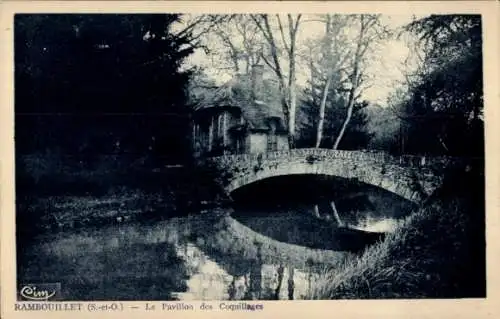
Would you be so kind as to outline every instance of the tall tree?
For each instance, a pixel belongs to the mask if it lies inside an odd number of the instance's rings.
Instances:
[[[344,121],[338,135],[333,144],[333,149],[337,149],[344,135],[353,113],[354,104],[359,97],[361,88],[365,77],[364,71],[365,62],[368,56],[369,49],[379,40],[386,35],[387,32],[380,22],[380,15],[372,15],[362,14],[360,15],[354,15],[353,18],[357,27],[357,31],[353,55],[349,65],[347,94],[348,92],[347,103],[347,108]]]
[[[297,99],[296,84],[297,41],[297,35],[299,30],[302,14],[295,15],[289,14],[286,15],[287,26],[282,22],[282,17],[278,14],[274,15],[275,19],[274,28],[269,15],[265,14],[251,16],[256,25],[261,32],[266,41],[269,55],[263,54],[261,56],[264,61],[274,72],[278,79],[283,111],[288,128],[288,137],[290,149],[294,147],[295,127],[295,119]],[[280,54],[281,51],[285,51],[288,64],[286,65],[288,72],[286,73]]]
[[[482,116],[483,102],[481,17],[476,15],[433,15],[412,22],[406,27],[406,31],[417,36],[420,53],[420,67],[408,77],[409,87],[407,96],[398,105],[399,116],[404,120],[407,152],[470,155],[478,156],[484,154],[484,136]],[[426,136],[425,142],[421,139]]]
[[[260,35],[259,31],[252,20],[248,15],[234,15],[224,23],[219,23],[213,32],[218,39],[225,53],[221,55],[218,49],[216,54],[219,58],[228,59],[232,65],[234,73],[244,73],[249,74],[251,67],[254,65],[260,64],[263,47],[263,39]]]
[[[179,22],[180,15],[125,15],[16,15],[15,22],[16,106],[16,145],[19,151],[29,152],[58,148],[67,153],[76,154],[83,153],[94,154],[125,151],[144,155],[150,151],[178,160],[187,154],[185,139],[188,122],[185,88],[190,72],[181,70],[182,61],[194,50],[190,32],[177,33],[173,29]]]
[[[325,74],[326,79],[323,86],[319,111],[316,135],[316,142],[315,147],[318,148],[322,142],[325,111],[328,96],[334,76],[337,76],[337,81],[335,81],[335,86],[341,86],[339,75],[349,54],[347,48],[345,35],[343,33],[347,27],[349,16],[335,15],[328,14],[324,16],[323,15],[325,27],[325,35],[321,45],[320,43],[322,54],[322,61],[320,62],[321,68]],[[313,66],[311,66],[311,71],[313,74]],[[319,74],[319,72],[314,73]]]
[[[335,139],[341,128],[346,110],[346,96],[337,90],[333,80],[331,86],[328,90],[328,96],[326,100],[323,137],[321,143],[318,147],[325,148],[331,148]],[[313,100],[313,96],[310,92],[310,88],[306,88],[304,93],[301,98],[298,110],[299,115],[302,120],[298,129],[297,147],[315,147],[317,141],[318,113],[321,101],[317,98]],[[360,102],[356,102],[353,107],[353,114],[349,125],[346,129],[345,136],[339,144],[339,149],[350,150],[367,148],[372,136],[369,131],[368,120],[368,113],[364,111],[368,108],[368,102],[364,101]],[[316,83],[314,90],[320,94],[323,89],[323,83]]]

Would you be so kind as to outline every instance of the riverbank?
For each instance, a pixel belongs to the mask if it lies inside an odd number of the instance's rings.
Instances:
[[[360,253],[356,252],[344,259],[330,256],[330,253],[311,253],[312,249],[333,247],[315,247],[312,242],[334,240],[331,232],[319,231],[320,225],[306,218],[307,212],[299,209],[296,223],[310,230],[309,245],[304,242],[305,237],[284,221],[274,206],[265,211],[256,210],[257,214],[235,214],[236,222],[228,224],[218,223],[209,219],[218,215],[197,214],[201,211],[210,212],[220,207],[224,200],[218,191],[215,173],[209,169],[202,171],[184,167],[152,169],[132,166],[117,169],[75,170],[63,169],[54,175],[34,173],[27,174],[16,181],[17,228],[16,232],[18,248],[39,244],[36,235],[74,236],[91,232],[90,239],[74,240],[86,245],[110,233],[110,244],[116,252],[116,259],[99,257],[90,264],[98,264],[111,271],[124,256],[114,245],[117,241],[127,245],[130,241],[130,232],[114,233],[127,227],[142,229],[138,234],[149,234],[151,230],[146,224],[157,225],[160,220],[170,221],[177,217],[193,215],[189,222],[194,237],[185,239],[196,244],[222,266],[227,267],[243,280],[248,269],[239,258],[245,255],[253,266],[259,255],[252,245],[257,242],[264,253],[280,261],[268,260],[273,263],[309,264],[315,260],[320,268],[331,267],[331,271],[321,270],[320,278],[310,277],[307,294],[293,297],[303,299],[421,298],[482,297],[485,293],[484,189],[484,172],[480,169],[460,168],[448,173],[443,186],[425,205],[415,210],[395,232]],[[404,210],[404,206],[396,205],[384,196],[378,201],[385,205],[376,205],[370,209],[391,216]],[[257,202],[268,192],[258,184],[247,195],[251,202]],[[73,250],[81,254],[84,269],[92,255],[79,246]],[[24,259],[18,255],[18,265],[30,267],[32,256]],[[139,261],[131,257],[130,263],[150,263],[150,257],[145,256]],[[275,240],[308,247],[299,248],[289,245],[275,244]],[[290,188],[292,184],[282,180],[283,187],[275,186],[269,189]],[[342,197],[337,194],[339,207],[343,208]],[[355,243],[345,237],[342,242]],[[42,262],[53,262],[54,258],[48,258]],[[131,277],[137,271],[131,266]],[[39,273],[39,268],[33,268],[33,274]],[[357,197],[351,201],[360,204]],[[150,255],[158,251],[152,248]],[[154,285],[154,277],[148,284]],[[175,285],[175,291],[183,290]],[[31,277],[20,278],[33,281]],[[69,269],[62,266],[61,271]]]
[[[169,166],[122,159],[110,156],[104,156],[93,162],[78,162],[73,159],[47,159],[48,155],[34,158],[24,156],[19,158],[16,170],[16,231],[19,245],[39,234],[46,232],[63,231],[72,229],[103,226],[143,220],[161,220],[178,216],[184,216],[194,212],[223,205],[225,200],[213,180],[211,172],[187,165],[181,166]]]
[[[438,192],[427,203],[410,215],[398,229],[379,243],[368,248],[361,255],[348,257],[341,267],[325,271],[314,284],[309,298],[314,299],[440,298],[486,297],[485,269],[484,175],[480,169],[474,171],[469,168],[453,171]]]

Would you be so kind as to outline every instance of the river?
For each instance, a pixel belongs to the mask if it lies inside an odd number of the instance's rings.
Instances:
[[[231,208],[209,210],[186,216],[157,221],[144,220],[97,227],[89,227],[42,234],[25,247],[18,249],[18,278],[20,283],[61,282],[60,300],[199,300],[306,299],[310,291],[311,284],[325,269],[338,267],[347,255],[360,253],[366,247],[383,238],[384,234],[393,231],[401,219],[408,215],[414,207],[411,203],[387,191],[350,181],[328,177],[300,176],[271,178],[242,188],[233,193],[234,204]]]

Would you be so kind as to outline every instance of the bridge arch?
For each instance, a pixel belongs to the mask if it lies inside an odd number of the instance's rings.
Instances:
[[[396,194],[410,201],[418,203],[432,194],[435,189],[441,185],[444,169],[448,162],[448,158],[432,158],[408,156],[394,157],[382,152],[346,151],[323,149],[292,149],[294,150],[259,154],[247,154],[216,157],[207,159],[220,170],[225,191],[230,193],[248,184],[268,178],[278,176],[311,174],[332,176],[355,180],[367,184],[379,187]]]

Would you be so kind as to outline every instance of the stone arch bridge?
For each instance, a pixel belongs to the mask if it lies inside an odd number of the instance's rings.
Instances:
[[[334,150],[326,149],[294,149],[287,151],[282,151],[258,154],[228,155],[204,159],[203,164],[218,169],[218,176],[226,192],[229,193],[245,185],[268,178],[278,176],[301,174],[312,174],[325,175],[351,179],[387,190],[415,203],[419,203],[433,193],[442,183],[445,167],[451,163],[451,158],[445,157],[435,157],[405,156],[395,157],[383,152]]]

